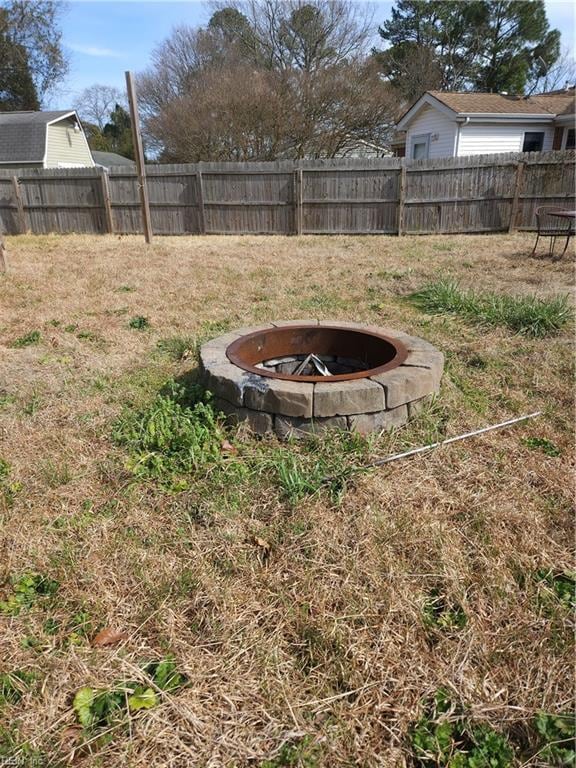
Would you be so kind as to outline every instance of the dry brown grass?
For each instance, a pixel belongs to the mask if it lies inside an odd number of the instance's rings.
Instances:
[[[85,766],[256,766],[278,755],[284,743],[309,736],[301,766],[404,766],[410,759],[406,735],[425,698],[443,685],[477,717],[512,735],[530,751],[534,742],[529,723],[537,710],[564,711],[573,707],[572,640],[567,612],[541,607],[532,575],[538,567],[573,568],[572,330],[552,339],[529,340],[500,329],[480,330],[454,318],[427,317],[400,299],[432,278],[452,276],[468,287],[522,294],[554,295],[572,291],[572,264],[529,259],[531,236],[514,236],[398,238],[384,237],[249,237],[163,238],[147,250],[139,237],[29,236],[8,239],[11,272],[0,279],[0,453],[22,487],[1,510],[0,576],[4,581],[29,569],[50,575],[62,583],[56,599],[11,618],[0,616],[0,673],[19,668],[36,671],[36,680],[19,703],[0,708],[3,727],[11,730],[15,747],[28,741],[51,766],[67,763],[77,743],[71,699],[80,686],[104,687],[136,675],[140,662],[172,653],[190,680],[188,687],[136,716],[93,754],[76,750],[75,759]],[[308,316],[376,322],[426,337],[446,352],[449,361],[438,405],[416,423],[373,444],[376,456],[425,440],[442,419],[447,436],[542,408],[542,419],[359,476],[338,504],[321,494],[294,506],[284,502],[266,473],[255,482],[214,489],[212,497],[166,493],[151,485],[133,483],[122,467],[122,452],[110,442],[111,426],[125,401],[146,401],[168,377],[184,374],[194,362],[173,363],[155,350],[159,338],[194,335],[209,321],[239,326],[262,320]],[[429,588],[438,585],[463,605],[469,622],[461,632],[431,634],[422,623],[422,603]],[[83,606],[96,629],[112,625],[127,631],[130,638],[117,649],[66,644],[66,622]],[[552,458],[522,443],[525,436],[548,438],[563,452]],[[41,332],[40,344],[12,349],[11,342],[34,329]],[[129,319],[140,314],[150,320],[150,330],[130,330]],[[255,534],[272,543],[268,558],[254,544]],[[48,617],[60,623],[55,636],[44,631]]]

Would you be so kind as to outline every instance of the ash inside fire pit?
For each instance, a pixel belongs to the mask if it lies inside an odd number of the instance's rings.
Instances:
[[[364,433],[386,429],[403,424],[428,397],[438,390],[443,367],[443,355],[426,341],[398,331],[348,322],[339,324],[322,321],[288,321],[235,331],[208,342],[200,349],[205,385],[214,393],[216,406],[235,421],[245,420],[256,433],[275,432],[282,437],[316,431],[329,427],[354,430]]]

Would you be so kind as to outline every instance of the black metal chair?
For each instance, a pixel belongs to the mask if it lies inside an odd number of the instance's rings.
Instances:
[[[576,220],[574,218],[558,216],[557,214],[563,210],[555,206],[541,206],[537,208],[535,213],[537,221],[537,237],[531,255],[535,254],[538,244],[540,238],[550,238],[549,256],[553,258],[556,238],[565,238],[565,243],[564,248],[558,259],[562,258],[567,250],[570,238],[574,236]]]

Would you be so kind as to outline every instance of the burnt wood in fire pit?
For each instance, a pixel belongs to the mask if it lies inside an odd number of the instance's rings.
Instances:
[[[245,421],[257,433],[276,432],[280,437],[318,431],[330,427],[350,429],[365,433],[387,429],[405,423],[424,401],[438,391],[444,363],[443,354],[426,341],[395,330],[354,323],[308,320],[277,322],[257,327],[240,329],[208,342],[202,347],[200,356],[205,386],[213,392],[216,406],[234,421]],[[309,365],[313,356],[318,362]]]

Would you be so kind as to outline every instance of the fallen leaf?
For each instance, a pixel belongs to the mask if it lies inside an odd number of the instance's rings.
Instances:
[[[238,449],[227,440],[224,440],[221,445],[221,449],[223,453],[224,452],[235,454],[238,452]]]
[[[59,343],[58,339],[54,336],[53,335],[50,339],[50,344],[54,347],[56,347],[60,344]]]
[[[127,633],[118,630],[112,627],[107,627],[99,632],[93,639],[92,644],[97,647],[101,647],[116,644],[128,638]]]

